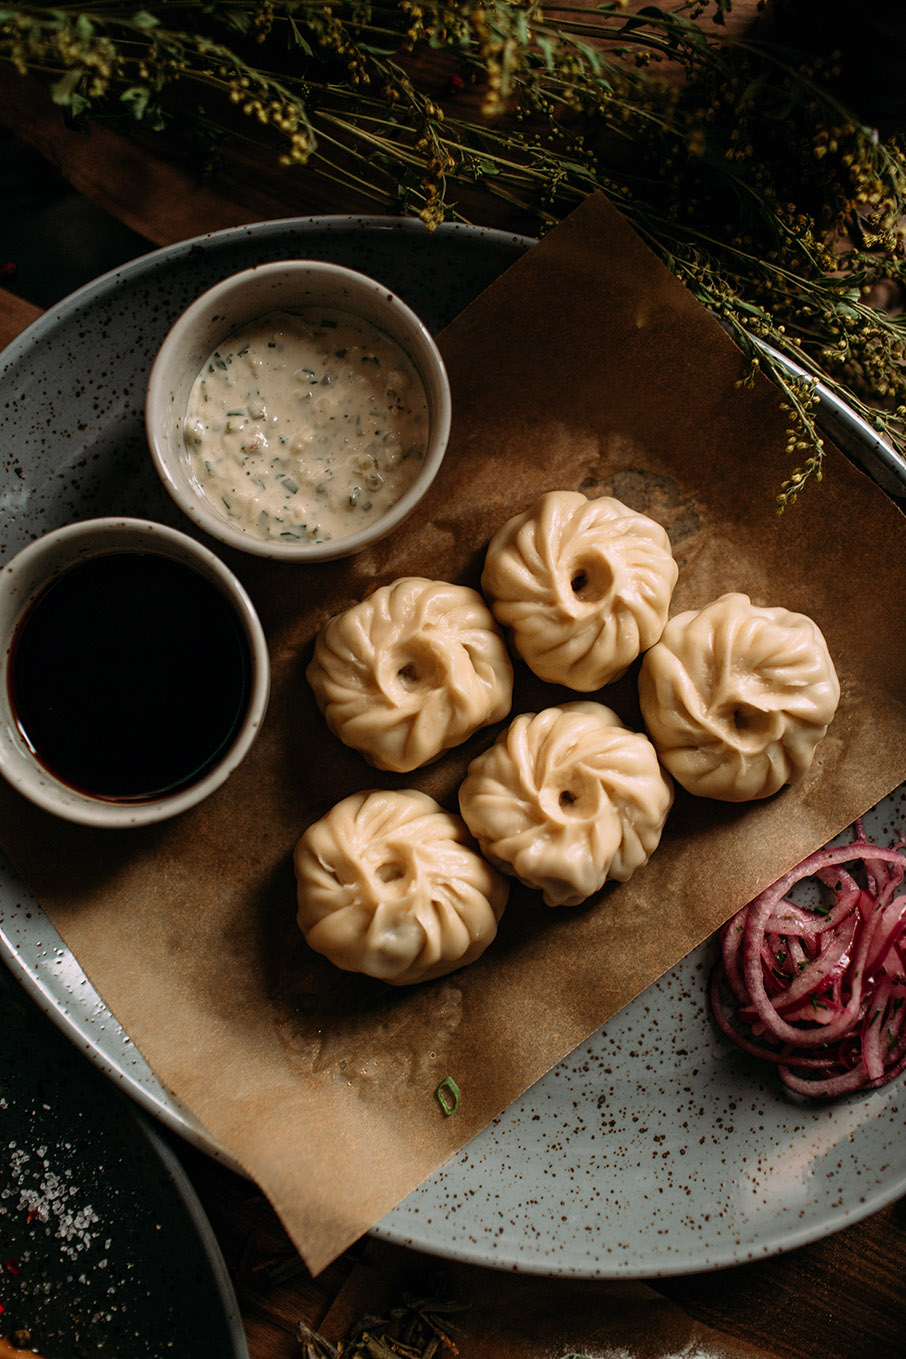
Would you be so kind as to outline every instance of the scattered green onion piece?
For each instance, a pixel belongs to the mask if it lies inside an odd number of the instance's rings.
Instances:
[[[461,1095],[460,1089],[455,1081],[451,1076],[446,1076],[437,1087],[435,1093],[437,1099],[445,1116],[451,1116],[458,1107]]]

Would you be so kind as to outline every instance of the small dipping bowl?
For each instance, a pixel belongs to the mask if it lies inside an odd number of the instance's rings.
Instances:
[[[161,347],[150,374],[146,398],[146,432],[153,461],[167,491],[192,522],[220,541],[244,552],[288,562],[321,562],[355,554],[397,529],[428,491],[441,465],[449,436],[451,416],[450,387],[441,355],[429,331],[409,307],[382,284],[354,270],[320,261],[293,260],[262,264],[229,277],[202,294],[175,322]],[[428,438],[419,469],[403,494],[381,517],[360,529],[319,542],[259,536],[223,515],[206,496],[194,472],[185,439],[186,413],[192,386],[214,351],[239,329],[274,312],[301,313],[321,308],[339,311],[369,323],[400,347],[413,366],[424,390],[428,409]]]
[[[222,785],[247,754],[259,731],[268,704],[270,677],[268,650],[260,621],[244,587],[212,551],[180,531],[146,520],[113,517],[73,523],[35,540],[0,568],[0,773],[29,800],[61,818],[93,827],[127,828],[163,821],[197,804]]]

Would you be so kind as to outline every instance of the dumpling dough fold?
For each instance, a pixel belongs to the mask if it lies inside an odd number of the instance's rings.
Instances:
[[[375,591],[372,595],[326,622],[318,635],[307,677],[330,728],[343,743],[359,751],[378,769],[406,773],[430,762],[480,728],[507,716],[512,702],[513,669],[500,631],[480,594],[468,587],[417,577],[403,577]]]
[[[660,641],[646,655],[639,675],[639,695],[645,724],[663,763],[681,786],[693,794],[726,801],[746,801],[771,796],[785,784],[798,782],[806,773],[836,711],[841,689],[822,631],[810,617],[781,608],[755,606],[745,594],[728,592],[698,611],[687,611],[671,618]]]
[[[508,520],[494,535],[487,550],[481,586],[497,620],[510,631],[515,649],[538,678],[589,693],[619,678],[639,655],[661,637],[678,573],[666,530],[657,522],[610,497],[590,499],[580,492],[554,491],[544,494],[529,510]]]
[[[478,854],[461,819],[421,792],[370,790],[346,797],[303,833],[294,851],[299,925],[310,947],[344,970],[363,973],[398,986],[429,980],[473,962],[492,943],[508,897],[508,882]]]
[[[462,816],[489,862],[541,891],[546,905],[577,905],[599,890],[608,879],[625,881],[646,862],[658,844],[673,798],[673,785],[659,765],[654,748],[645,735],[628,730],[610,708],[590,701],[578,701],[518,716],[490,748],[471,762],[459,795]]]

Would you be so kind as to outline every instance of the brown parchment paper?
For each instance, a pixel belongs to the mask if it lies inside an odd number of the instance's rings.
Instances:
[[[241,770],[200,808],[157,828],[104,834],[56,822],[2,787],[0,811],[3,844],[84,970],[157,1074],[263,1188],[313,1272],[326,1265],[547,1070],[793,862],[834,835],[906,777],[906,529],[900,512],[873,484],[831,448],[825,478],[781,518],[773,499],[790,466],[784,451],[786,420],[772,384],[735,387],[745,365],[737,349],[603,198],[592,197],[471,305],[441,337],[454,393],[454,427],[446,465],[420,510],[396,536],[348,562],[306,569],[229,556],[260,609],[271,647],[274,696],[261,736]],[[497,732],[486,730],[435,766],[414,776],[379,775],[329,734],[303,679],[314,635],[322,620],[403,573],[477,584],[486,541],[502,520],[555,487],[613,494],[664,522],[681,568],[673,611],[704,603],[727,589],[812,614],[825,632],[843,684],[840,711],[803,785],[748,808],[678,798],[656,856],[629,883],[576,910],[549,910],[530,892],[514,889],[495,946],[470,969],[404,993],[339,972],[307,950],[296,928],[291,852],[300,831],[341,796],[365,787],[417,785],[453,807],[466,764]],[[568,695],[538,683],[519,666],[514,711],[534,710]],[[637,722],[633,676],[603,694],[628,723]],[[464,1093],[455,1116],[443,1117],[433,1091],[450,1074]]]

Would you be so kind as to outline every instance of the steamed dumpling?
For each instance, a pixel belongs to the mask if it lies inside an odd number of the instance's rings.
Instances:
[[[344,970],[363,973],[397,986],[436,978],[475,960],[493,940],[507,900],[509,884],[476,851],[460,818],[442,809],[432,798],[416,790],[360,792],[344,799],[303,833],[294,851],[299,925],[310,947]]]
[[[307,677],[333,734],[380,769],[406,773],[434,760],[444,751],[465,741],[473,732],[508,715],[512,699],[513,670],[502,636],[482,597],[469,587],[407,576],[391,583],[327,622],[318,635]]]
[[[545,903],[552,906],[579,904],[601,888],[608,879],[627,881],[655,850],[673,800],[673,789],[647,736],[628,730],[608,707],[589,701],[577,701],[518,716],[491,747],[471,762],[459,796],[461,814],[489,862],[542,892]]]
[[[825,734],[838,706],[840,687],[826,641],[812,618],[780,608],[754,606],[745,594],[727,593],[700,610],[680,613],[669,622],[660,641],[647,654],[640,670],[639,693],[645,724],[663,763],[678,782],[690,793],[735,802],[768,797],[785,784],[798,782],[810,767],[817,744]]]
[[[620,677],[639,654],[658,640],[665,624],[678,572],[665,529],[655,521],[610,497],[590,499],[578,492],[556,491],[543,495],[530,510],[512,518],[497,531],[489,545],[480,586],[499,622],[511,631],[514,648],[538,678],[584,692],[591,692]]]

